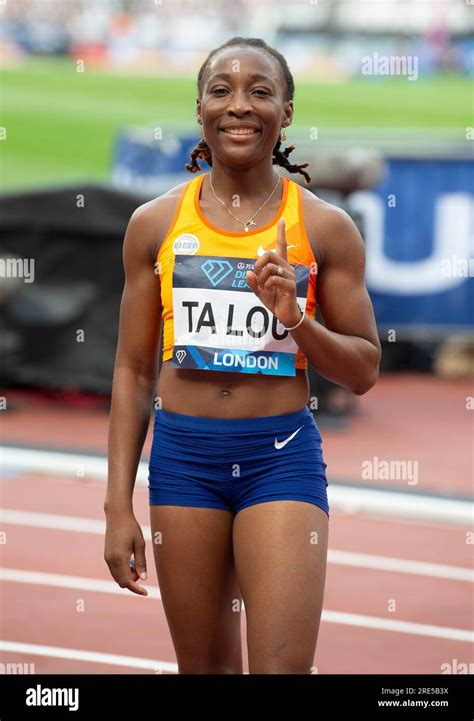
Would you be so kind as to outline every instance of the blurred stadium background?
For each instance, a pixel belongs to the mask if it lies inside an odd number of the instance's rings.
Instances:
[[[122,284],[121,245],[129,216],[139,204],[192,177],[183,167],[198,137],[195,109],[197,71],[210,50],[234,36],[261,37],[285,55],[296,81],[295,120],[286,133],[299,162],[310,162],[313,192],[348,210],[361,230],[367,249],[367,281],[384,350],[380,383],[359,399],[310,372],[314,415],[323,431],[333,514],[327,598],[317,655],[319,673],[440,673],[443,664],[472,657],[472,609],[470,603],[472,457],[473,361],[473,146],[474,4],[463,0],[294,0],[200,0],[0,0],[1,115],[0,216],[0,268],[2,423],[2,525],[11,540],[3,546],[5,610],[1,635],[4,663],[31,661],[38,673],[173,672],[176,667],[162,611],[148,610],[157,633],[138,640],[121,638],[119,630],[134,612],[130,599],[108,577],[101,546],[108,413]],[[137,477],[136,512],[147,531],[146,468],[150,431]],[[82,617],[67,606],[79,589],[93,610]],[[51,593],[61,600],[57,617],[51,618]],[[397,464],[397,473],[381,474],[380,462]],[[121,593],[111,617],[107,593]],[[387,610],[386,598],[400,599],[399,612]],[[26,599],[22,584],[35,584],[36,594]],[[426,606],[429,594],[439,599],[437,608]],[[65,561],[58,560],[56,547],[64,548]],[[414,481],[411,463],[420,471]],[[346,592],[349,573],[352,598]]]

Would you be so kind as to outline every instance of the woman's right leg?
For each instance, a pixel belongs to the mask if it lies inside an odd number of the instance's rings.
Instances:
[[[235,569],[232,546],[232,530],[234,514],[229,510],[199,507],[163,505],[150,505],[150,515],[154,556],[163,605],[177,657],[179,674],[243,673],[240,614],[242,599]]]

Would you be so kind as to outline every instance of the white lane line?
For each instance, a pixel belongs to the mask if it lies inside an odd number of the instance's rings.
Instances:
[[[334,564],[352,566],[387,571],[448,579],[467,582],[474,582],[474,570],[467,567],[462,567],[383,556],[330,549],[328,552],[328,560]]]
[[[326,610],[323,610],[321,620],[327,622],[396,632],[462,641],[472,643],[474,639],[474,632],[469,630],[417,623],[364,615]],[[0,579],[6,581],[63,587],[110,593],[121,593],[130,597],[136,596],[126,589],[122,589],[113,582],[98,581],[95,579],[27,571],[17,569],[1,568],[0,573]],[[147,588],[151,597],[160,599],[160,592],[157,586]],[[246,610],[243,602],[242,609]],[[111,587],[115,585],[118,589]]]
[[[135,594],[129,590],[121,587],[113,580],[106,580],[77,576],[9,568],[0,568],[0,580],[14,582],[33,584],[64,588],[114,594],[131,597],[137,597],[138,594]],[[147,586],[148,582],[140,580],[140,585],[142,585],[148,590],[148,596],[143,596],[143,598],[149,598],[161,600],[161,594],[158,586]]]
[[[328,489],[328,497],[331,510],[364,515],[433,521],[449,525],[472,526],[474,505],[471,501],[419,494],[413,491],[389,491],[361,487],[354,485],[330,482]],[[10,468],[13,472],[38,473],[76,478],[80,472],[81,481],[94,480],[106,481],[108,465],[107,457],[75,453],[64,453],[52,451],[11,447],[5,446],[0,451],[0,462],[6,474]],[[148,462],[139,461],[135,486],[148,487]]]
[[[470,501],[420,494],[404,491],[389,491],[361,488],[357,486],[330,483],[327,490],[330,509],[365,516],[392,517],[423,521],[430,521],[446,525],[472,526],[474,515],[474,504]]]
[[[469,630],[422,624],[392,619],[387,619],[376,617],[350,613],[331,611],[327,610],[322,612],[322,620],[332,623],[348,625],[395,632],[461,641],[472,644],[474,641],[474,632]]]
[[[5,652],[26,654],[51,657],[102,664],[107,664],[132,668],[137,668],[151,670],[157,673],[164,672],[177,673],[178,667],[176,663],[167,662],[158,660],[121,655],[89,651],[78,649],[41,645],[0,640],[0,650]]]
[[[107,479],[108,462],[107,457],[100,455],[96,456],[78,453],[66,453],[62,452],[4,446],[0,451],[0,461],[5,473],[9,469],[26,472],[44,472],[50,475],[56,475],[68,477],[78,477],[78,471],[81,475],[81,481],[89,479]],[[143,470],[146,477],[148,472],[147,463],[139,463],[140,479],[143,483]]]
[[[468,582],[474,582],[474,571],[466,567],[453,566],[391,557],[329,549],[328,554],[328,562],[340,565],[348,565],[357,567],[435,577]],[[55,530],[90,533],[103,536],[105,532],[105,521],[80,517],[24,511],[20,511],[13,509],[0,509],[0,522],[6,525],[10,524]],[[141,525],[142,531],[145,539],[151,542],[152,538],[150,525]]]
[[[57,514],[51,514],[38,512],[20,511],[13,509],[0,508],[0,522],[3,524],[8,524],[55,530],[60,530],[95,534],[104,536],[106,527],[105,520],[101,520],[84,517],[79,517]],[[143,533],[148,533],[149,540],[151,540],[151,531],[149,526],[142,526]]]

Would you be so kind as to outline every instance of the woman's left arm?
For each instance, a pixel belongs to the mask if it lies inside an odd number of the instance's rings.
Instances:
[[[358,395],[366,393],[378,381],[381,347],[378,335],[373,307],[365,283],[365,249],[363,240],[355,224],[346,212],[338,208],[324,204],[325,208],[319,211],[317,225],[317,243],[321,264],[318,270],[316,288],[317,300],[325,326],[308,316],[296,330],[289,331],[316,371],[321,375]]]

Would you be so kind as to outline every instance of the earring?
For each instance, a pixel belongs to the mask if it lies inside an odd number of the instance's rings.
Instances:
[[[203,130],[202,123],[199,123],[200,129],[200,137],[202,141],[204,139],[204,135]]]
[[[286,131],[285,127],[282,127],[280,136],[282,141],[284,142],[287,140]]]

